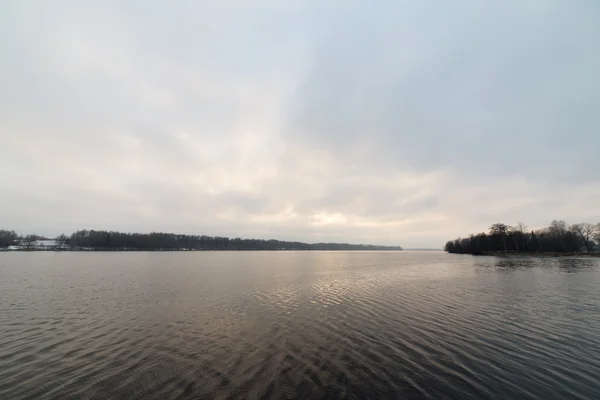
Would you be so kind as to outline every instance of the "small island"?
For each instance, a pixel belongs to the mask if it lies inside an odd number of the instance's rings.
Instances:
[[[313,250],[366,251],[402,251],[402,246],[388,246],[341,243],[307,243],[292,241],[232,238],[216,236],[176,234],[155,232],[149,233],[125,233],[116,231],[94,230],[79,230],[70,235],[62,234],[52,239],[35,234],[19,235],[13,230],[0,230],[0,250],[5,251],[132,251],[240,251],[257,250],[269,251],[302,250],[309,251]]]
[[[491,226],[488,233],[471,234],[466,238],[460,238],[446,242],[445,249],[447,253],[481,255],[515,254],[524,255],[540,255],[561,256],[584,255],[600,257],[600,224],[580,223],[569,225],[564,221],[553,220],[549,227],[529,231],[526,225],[520,222],[516,226],[511,226],[501,223],[496,223]]]

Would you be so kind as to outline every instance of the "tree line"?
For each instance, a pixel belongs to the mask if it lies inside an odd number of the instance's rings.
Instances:
[[[70,235],[62,234],[55,238],[52,248],[56,250],[402,250],[401,246],[386,246],[340,243],[307,243],[292,241],[232,238],[216,236],[196,235],[188,235],[156,232],[148,233],[127,233],[115,231],[95,230],[79,230]],[[23,249],[33,249],[35,241],[46,239],[36,235],[19,236],[14,231],[0,230],[0,247],[17,246]]]
[[[512,226],[501,223],[496,223],[491,226],[488,233],[471,234],[469,237],[448,241],[445,246],[445,251],[450,253],[467,254],[483,254],[487,252],[540,252],[571,253],[600,251],[600,224],[580,223],[569,225],[564,221],[553,220],[549,227],[529,231],[526,225],[520,222],[516,225]]]

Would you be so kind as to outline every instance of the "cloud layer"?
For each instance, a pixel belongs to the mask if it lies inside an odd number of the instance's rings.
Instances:
[[[140,1],[86,2],[5,2],[0,8],[3,60],[0,73],[0,221],[7,228],[50,235],[83,227],[143,231],[154,230],[318,241],[325,240],[440,247],[446,239],[486,229],[491,223],[525,221],[532,227],[543,226],[553,219],[600,221],[600,99],[599,6],[592,2],[536,1],[457,1],[446,4],[400,1],[315,1],[231,0],[218,2],[180,1],[173,4]]]

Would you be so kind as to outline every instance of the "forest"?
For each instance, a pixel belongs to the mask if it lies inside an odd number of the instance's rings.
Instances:
[[[600,224],[580,223],[569,225],[563,220],[554,220],[548,227],[529,231],[526,225],[520,222],[512,227],[502,223],[496,223],[491,226],[488,233],[471,234],[469,237],[448,241],[445,246],[445,251],[451,253],[480,255],[495,252],[561,253],[589,253],[600,252]]]
[[[307,243],[290,241],[232,238],[216,236],[175,234],[154,232],[150,233],[126,233],[115,231],[93,230],[78,230],[69,236],[64,234],[50,240],[51,244],[46,250],[189,250],[346,250],[402,250],[401,246],[383,246],[341,243]],[[38,235],[30,235],[20,236],[14,231],[0,230],[0,247],[5,249],[11,247],[20,250],[40,250],[39,241],[49,241],[49,239]]]

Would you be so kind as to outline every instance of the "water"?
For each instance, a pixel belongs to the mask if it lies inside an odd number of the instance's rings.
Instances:
[[[600,399],[600,259],[508,259],[411,252],[392,253],[340,252],[69,253],[0,253],[0,399],[92,399],[300,398],[561,399]]]

